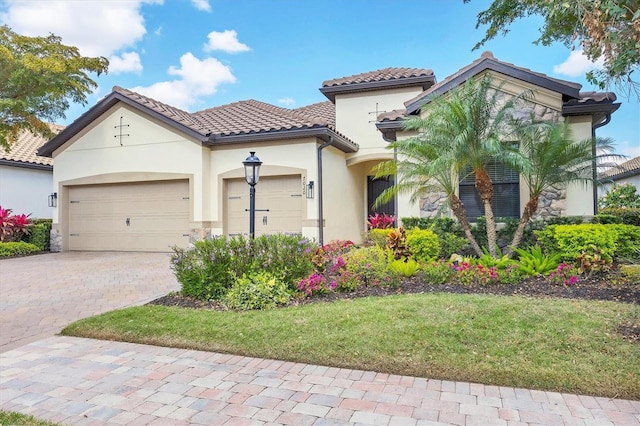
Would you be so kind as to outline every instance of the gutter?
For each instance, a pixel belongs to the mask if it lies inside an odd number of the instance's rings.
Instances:
[[[318,222],[319,220],[318,229],[318,238],[320,246],[324,245],[323,242],[324,221],[323,212],[323,176],[322,169],[323,171],[322,160],[322,152],[325,148],[334,144],[334,138],[330,134],[328,141],[318,146],[317,151],[318,184]]]
[[[606,125],[611,121],[611,113],[607,113],[604,121],[600,123],[596,124],[592,126],[592,176],[593,182],[592,186],[593,200],[593,213],[595,216],[598,212],[598,207],[597,203],[598,199],[597,191],[598,177],[596,159],[596,129],[597,129]]]

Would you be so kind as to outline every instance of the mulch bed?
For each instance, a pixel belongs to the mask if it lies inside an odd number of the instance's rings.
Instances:
[[[588,277],[581,277],[575,285],[567,286],[554,284],[543,278],[534,277],[527,279],[516,285],[500,285],[496,284],[467,286],[456,284],[435,285],[427,283],[416,277],[403,279],[399,287],[392,288],[378,287],[361,287],[353,293],[329,293],[306,298],[293,299],[289,305],[297,305],[374,296],[382,296],[399,294],[438,293],[512,295],[541,298],[547,297],[586,300],[603,300],[634,304],[640,304],[640,283],[623,282],[618,270],[605,274],[593,274]],[[183,296],[178,293],[171,293],[148,303],[154,305],[175,306],[189,308],[215,310],[227,310],[221,303],[214,301],[202,301]],[[617,331],[625,338],[640,343],[640,318],[636,318],[622,324]]]

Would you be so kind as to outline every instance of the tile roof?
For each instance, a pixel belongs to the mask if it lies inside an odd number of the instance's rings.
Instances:
[[[15,164],[52,166],[53,162],[52,158],[37,156],[37,150],[49,140],[41,136],[35,135],[27,131],[23,131],[19,136],[17,141],[11,146],[11,150],[8,152],[2,147],[0,147],[0,160],[4,160],[5,164],[8,162],[17,163]],[[54,124],[50,124],[51,130],[57,134],[65,127]]]
[[[294,111],[302,112],[311,115],[324,118],[330,123],[330,126],[335,126],[335,105],[330,101],[325,101],[317,103],[294,109]]]
[[[552,90],[559,92],[568,97],[580,99],[579,91],[583,85],[577,83],[550,77],[548,75],[538,72],[496,59],[490,51],[485,51],[479,58],[438,83],[432,86],[417,96],[405,102],[405,105],[409,114],[418,110],[423,104],[428,103],[430,98],[434,96],[440,95],[458,86],[470,78],[488,69],[505,74],[513,78],[525,80],[542,87],[546,87]]]
[[[617,177],[620,175],[640,175],[640,155],[627,161],[617,166],[608,169],[602,173],[601,178],[609,178],[609,179]]]
[[[359,83],[366,83],[382,81],[386,81],[404,79],[412,77],[431,76],[435,75],[431,69],[411,68],[386,68],[339,78],[324,81],[321,87],[341,86]]]
[[[296,129],[304,129],[318,127],[328,127],[335,131],[335,126],[328,118],[311,114],[315,111],[300,109],[294,110],[280,107],[254,100],[245,100],[208,109],[193,113],[192,117],[199,122],[206,133],[224,136],[231,135],[249,134],[274,131]]]

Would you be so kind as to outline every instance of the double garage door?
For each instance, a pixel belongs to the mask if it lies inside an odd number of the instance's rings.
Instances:
[[[286,175],[288,176],[261,177],[256,187],[255,235],[282,233],[300,233],[302,229],[302,208],[303,204],[302,185],[301,175]],[[226,235],[249,234],[249,187],[244,179],[227,179],[226,216]]]
[[[183,248],[189,243],[189,185],[187,180],[77,186],[69,188],[69,250],[80,250],[147,251],[168,252],[174,244]]]

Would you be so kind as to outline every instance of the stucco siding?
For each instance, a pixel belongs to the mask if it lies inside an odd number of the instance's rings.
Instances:
[[[31,218],[44,218],[48,219],[52,218],[52,208],[48,207],[48,197],[53,190],[53,177],[51,171],[41,170],[19,167],[0,165],[0,207],[11,209],[16,214],[31,214]]]
[[[54,187],[63,193],[63,185],[135,181],[146,175],[146,180],[169,179],[174,175],[178,177],[190,176],[192,188],[192,221],[202,221],[203,201],[203,177],[207,174],[202,161],[203,149],[200,141],[189,140],[155,120],[122,106],[116,106],[54,153]],[[128,126],[120,129],[121,123]],[[56,223],[57,213],[53,215]]]
[[[566,214],[569,216],[583,215],[590,216],[594,214],[594,203],[593,186],[589,183],[575,183],[567,186],[566,209]],[[584,117],[568,117],[567,119],[570,124],[574,139],[578,141],[592,138],[592,120],[590,116]]]

